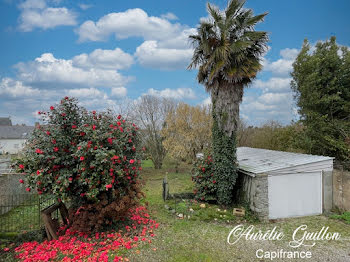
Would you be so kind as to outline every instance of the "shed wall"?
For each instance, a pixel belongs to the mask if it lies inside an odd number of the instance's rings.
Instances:
[[[241,173],[240,174],[242,180],[241,197],[243,197],[243,200],[249,203],[250,209],[257,214],[260,219],[264,220],[268,220],[269,215],[268,196],[268,182],[267,175],[261,175],[254,177]]]

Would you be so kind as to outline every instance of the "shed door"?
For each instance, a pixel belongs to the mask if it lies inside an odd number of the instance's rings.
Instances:
[[[301,216],[316,215],[322,213],[322,172],[315,172],[313,173],[287,174],[281,175],[273,175],[268,177],[268,186],[269,208],[269,218],[271,219],[292,217]]]

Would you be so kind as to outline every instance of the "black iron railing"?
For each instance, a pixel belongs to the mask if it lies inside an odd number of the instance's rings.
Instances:
[[[42,225],[42,223],[40,211],[45,208],[53,204],[58,200],[53,196],[44,196],[36,194],[27,194],[5,195],[0,194],[0,233],[11,232],[18,232],[29,231],[39,229]],[[58,212],[54,216],[58,217]]]

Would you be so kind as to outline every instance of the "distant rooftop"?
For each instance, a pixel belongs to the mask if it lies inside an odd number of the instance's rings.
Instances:
[[[12,126],[12,122],[10,118],[8,117],[0,117],[0,126]]]
[[[33,126],[1,126],[0,124],[0,139],[24,139],[28,138],[31,134],[33,132],[34,128]]]
[[[297,153],[286,152],[254,148],[244,147],[238,147],[237,150],[237,158],[240,170],[250,173],[257,174],[273,171],[311,163],[328,160],[332,160],[334,158],[330,157],[313,155]]]

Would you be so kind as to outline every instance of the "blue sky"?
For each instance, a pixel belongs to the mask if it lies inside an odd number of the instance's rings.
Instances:
[[[26,0],[0,0],[0,116],[11,116],[14,123],[32,124],[36,118],[35,113],[58,101],[62,97],[67,95],[77,97],[86,108],[102,110],[108,107],[116,108],[128,101],[132,101],[145,94],[170,97],[195,105],[208,103],[208,96],[203,87],[196,82],[196,71],[186,71],[193,50],[187,40],[189,34],[194,33],[200,19],[207,16],[206,1],[198,0],[157,1],[153,0],[143,1],[132,0],[126,1],[110,1]],[[350,1],[302,0],[285,1],[271,0],[247,0],[246,7],[253,9],[256,14],[268,11],[267,19],[256,28],[268,31],[270,36],[269,51],[263,58],[264,70],[260,72],[256,81],[246,90],[241,107],[241,117],[250,124],[258,125],[270,120],[277,120],[285,124],[297,118],[290,88],[290,72],[292,64],[305,37],[313,44],[336,35],[338,44],[350,46],[350,20],[347,13],[350,8]],[[223,9],[226,5],[227,1],[210,1]]]

